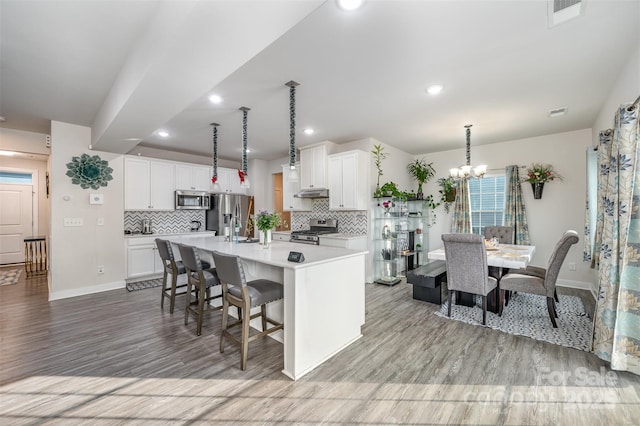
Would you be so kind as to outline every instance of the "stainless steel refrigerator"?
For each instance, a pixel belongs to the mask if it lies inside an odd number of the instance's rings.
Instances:
[[[233,236],[236,223],[240,225],[240,235],[244,235],[246,224],[250,214],[249,209],[249,204],[250,197],[246,195],[232,194],[210,194],[210,209],[206,211],[206,230],[216,231],[217,235],[228,236]]]

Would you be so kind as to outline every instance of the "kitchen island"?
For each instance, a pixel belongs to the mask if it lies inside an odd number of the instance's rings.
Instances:
[[[365,260],[366,250],[354,250],[275,241],[266,249],[256,243],[242,243],[224,242],[222,237],[191,238],[190,243],[203,251],[203,258],[211,260],[210,253],[214,250],[238,256],[242,259],[247,280],[266,278],[282,283],[284,287],[284,299],[268,305],[268,315],[276,320],[284,320],[284,330],[270,335],[284,343],[284,366],[283,373],[295,381],[361,337],[361,327],[365,321]],[[305,259],[303,263],[295,263],[287,260],[290,251],[303,252]],[[252,326],[261,330],[259,319]]]

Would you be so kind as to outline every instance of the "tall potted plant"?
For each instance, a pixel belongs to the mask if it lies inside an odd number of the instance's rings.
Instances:
[[[382,161],[386,158],[387,154],[383,152],[384,149],[381,144],[377,144],[379,145],[374,145],[374,149],[371,151],[374,157],[375,164],[377,169],[377,181],[376,188],[374,193],[374,197],[378,198],[384,195],[383,194],[380,188],[380,178],[383,174],[382,165]]]
[[[411,163],[407,166],[407,170],[410,175],[418,182],[417,197],[419,199],[423,199],[423,195],[422,188],[423,184],[429,181],[435,174],[435,170],[432,165],[434,163],[427,163],[422,159],[417,159]]]

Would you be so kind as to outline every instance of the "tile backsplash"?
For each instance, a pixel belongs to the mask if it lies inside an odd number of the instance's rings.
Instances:
[[[338,219],[338,232],[353,235],[366,235],[368,228],[368,211],[337,211],[329,210],[329,203],[328,199],[313,199],[312,212],[291,212],[291,230],[309,229],[309,221],[311,218],[328,219]]]
[[[151,219],[153,233],[174,233],[189,232],[191,227],[191,221],[196,220],[201,222],[201,231],[205,226],[205,210],[178,210],[174,211],[124,211],[124,230],[141,231],[141,219]]]

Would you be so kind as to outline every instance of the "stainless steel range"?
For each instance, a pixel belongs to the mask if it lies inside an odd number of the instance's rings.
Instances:
[[[319,245],[320,241],[319,235],[324,234],[338,233],[338,226],[337,219],[310,219],[310,230],[294,231],[291,232],[290,241],[309,244]]]

